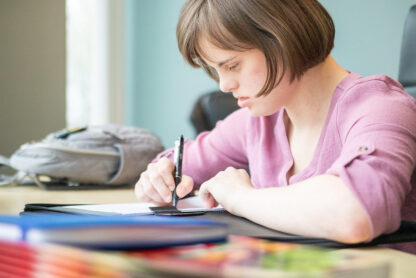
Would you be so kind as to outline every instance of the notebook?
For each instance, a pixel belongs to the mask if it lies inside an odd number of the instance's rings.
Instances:
[[[30,204],[26,206],[34,209],[39,208],[42,210],[46,209],[52,211],[79,214],[104,215],[146,215],[155,214],[155,211],[151,209],[157,205],[152,203],[136,202],[134,203],[123,203],[103,204],[81,205],[49,205],[45,209],[45,204]],[[220,206],[209,209],[205,208],[199,196],[191,197],[179,200],[177,210],[180,212],[176,215],[187,215],[191,214],[193,215],[202,214],[206,212],[219,211],[225,210]]]
[[[0,240],[17,241],[24,241],[32,243],[45,243],[45,242],[87,247],[110,249],[129,249],[152,248],[211,242],[218,242],[226,240],[227,234],[227,225],[221,222],[205,219],[158,216],[153,215],[143,216],[102,216],[59,214],[44,214],[38,213],[22,216],[0,215]]]

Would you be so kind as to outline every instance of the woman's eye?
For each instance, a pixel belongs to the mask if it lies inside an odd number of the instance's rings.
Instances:
[[[235,64],[231,66],[229,66],[228,70],[231,70],[229,71],[236,69],[238,65],[239,64]]]

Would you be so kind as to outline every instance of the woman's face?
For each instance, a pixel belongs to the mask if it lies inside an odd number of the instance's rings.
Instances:
[[[293,88],[293,83],[289,85],[289,80],[285,75],[280,83],[266,96],[256,97],[257,93],[262,89],[267,77],[267,69],[265,56],[259,49],[252,49],[242,52],[222,49],[215,46],[205,39],[202,39],[200,44],[205,57],[203,59],[207,64],[216,70],[219,78],[219,86],[221,91],[226,92],[231,92],[238,101],[239,107],[247,107],[253,116],[267,116],[275,113],[283,106],[287,105],[291,99]]]

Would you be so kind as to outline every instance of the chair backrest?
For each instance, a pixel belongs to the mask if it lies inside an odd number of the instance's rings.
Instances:
[[[237,104],[237,100],[229,93],[223,93],[219,91],[216,91],[204,94],[199,97],[196,102],[191,113],[190,119],[195,130],[197,134],[204,131],[212,130],[215,126],[216,122],[223,119],[230,114],[239,108]]]
[[[416,5],[411,7],[406,20],[404,28],[401,53],[399,71],[399,81],[404,87],[406,91],[416,97]]]

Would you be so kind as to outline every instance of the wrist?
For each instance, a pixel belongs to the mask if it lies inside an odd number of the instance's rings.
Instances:
[[[246,215],[246,211],[249,210],[250,205],[252,200],[251,200],[254,194],[255,189],[251,187],[249,187],[237,193],[232,194],[227,211],[228,211],[233,214],[238,216],[242,216]]]

